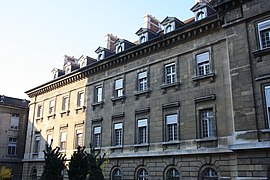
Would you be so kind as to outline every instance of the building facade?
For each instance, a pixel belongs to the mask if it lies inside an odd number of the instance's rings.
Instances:
[[[0,130],[1,134],[0,139],[0,167],[5,166],[12,170],[13,179],[17,179],[17,180],[21,179],[22,175],[22,169],[23,165],[22,161],[24,153],[25,145],[25,138],[27,129],[28,115],[28,107],[29,101],[23,99],[19,99],[5,96],[1,94],[0,99]]]
[[[56,79],[26,92],[31,98],[27,143],[24,161],[24,169],[25,179],[32,177],[35,178],[41,176],[43,158],[42,151],[47,143],[53,139],[53,146],[66,147],[62,150],[69,156],[80,142],[88,148],[91,144],[96,150],[107,154],[110,160],[104,171],[105,179],[257,179],[269,179],[270,175],[270,111],[270,71],[268,67],[270,55],[270,3],[266,0],[251,0],[247,1],[233,0],[198,1],[191,9],[194,13],[194,18],[182,22],[175,17],[167,17],[161,22],[148,14],[145,18],[145,27],[137,30],[138,41],[134,43],[111,35],[106,47],[100,47],[95,51],[98,55],[97,60],[87,57],[76,58],[66,57],[64,70],[54,70]],[[82,133],[79,141],[78,132]]]

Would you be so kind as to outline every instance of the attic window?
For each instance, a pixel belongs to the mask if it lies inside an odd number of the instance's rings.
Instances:
[[[169,23],[169,25],[167,25],[165,29],[165,33],[168,33],[172,31],[172,27]]]
[[[141,36],[140,39],[140,43],[142,43],[146,42],[146,37],[145,36]]]
[[[196,17],[197,15],[196,19],[198,20],[202,20],[201,19],[205,18],[205,14],[203,10],[201,10],[197,13]]]
[[[71,72],[71,70],[68,66],[66,69],[66,74]]]
[[[85,66],[86,66],[86,65],[85,61],[82,61],[80,65],[81,68]]]

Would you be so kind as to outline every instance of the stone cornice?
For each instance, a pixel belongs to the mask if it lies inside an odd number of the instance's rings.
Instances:
[[[140,45],[137,45],[123,52],[109,57],[103,60],[98,61],[95,63],[75,71],[69,74],[49,82],[27,91],[26,92],[30,98],[50,91],[66,85],[83,79],[89,76],[98,72],[103,71],[130,61],[159,51],[170,46],[176,45],[182,42],[188,41],[195,38],[200,35],[206,34],[218,30],[222,28],[223,21],[218,18],[217,14],[215,14],[197,22],[193,22],[186,25],[170,33],[160,36]]]

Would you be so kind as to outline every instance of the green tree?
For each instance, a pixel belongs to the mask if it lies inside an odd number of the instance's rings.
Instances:
[[[7,166],[2,166],[0,172],[0,180],[11,180],[12,176],[12,170],[11,169],[6,167]]]
[[[61,180],[63,179],[62,175],[65,168],[65,155],[64,155],[59,152],[60,148],[58,147],[57,147],[54,149],[52,149],[51,145],[46,144],[46,150],[43,151],[45,156],[45,163],[43,171],[41,178],[41,180]]]
[[[105,161],[106,163],[105,152],[102,157],[99,152],[96,154],[94,149],[93,149],[90,144],[90,153],[85,152],[85,147],[78,147],[76,152],[72,155],[71,160],[69,164],[69,168],[68,172],[69,178],[71,180],[104,180],[104,177],[102,173],[102,165],[103,165]]]

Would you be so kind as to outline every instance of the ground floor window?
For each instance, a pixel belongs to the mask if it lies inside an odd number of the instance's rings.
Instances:
[[[138,177],[137,175],[138,178],[136,179],[141,180],[148,180],[148,173],[146,169],[143,168],[139,170],[138,173]]]
[[[180,178],[180,174],[178,170],[174,168],[171,168],[167,171],[166,176],[166,180],[179,180]]]
[[[114,170],[112,174],[112,180],[121,180],[122,178],[122,173],[120,169],[118,168],[114,169]]]
[[[207,168],[203,170],[201,177],[202,180],[218,180],[218,173],[212,168]]]

